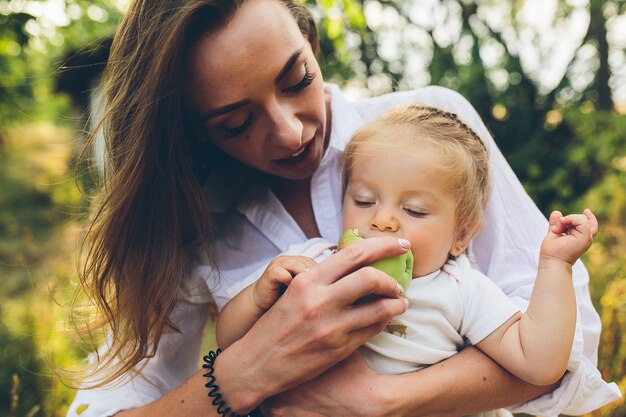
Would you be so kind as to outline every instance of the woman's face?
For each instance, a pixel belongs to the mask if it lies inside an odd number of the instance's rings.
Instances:
[[[319,67],[308,41],[301,33],[296,23],[285,7],[276,0],[251,0],[244,4],[225,27],[205,35],[191,47],[185,79],[186,97],[207,138],[222,150],[251,167],[281,178],[299,180],[310,177],[319,166],[325,148],[327,100]]]

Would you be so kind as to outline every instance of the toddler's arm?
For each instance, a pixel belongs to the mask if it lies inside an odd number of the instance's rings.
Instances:
[[[598,228],[597,221],[591,210],[587,209],[581,214],[572,214],[564,217],[560,212],[556,211],[551,214],[549,231],[541,246],[538,275],[532,293],[528,308],[524,314],[515,316],[476,345],[501,365],[519,378],[536,385],[547,385],[558,381],[566,370],[572,344],[576,322],[576,300],[572,280],[572,265],[590,246]]]
[[[259,279],[244,289],[226,304],[220,313],[216,327],[216,337],[218,346],[224,349],[247,333],[254,324],[275,302],[297,274],[307,271],[317,265],[312,258],[301,256],[279,256],[271,261]]]

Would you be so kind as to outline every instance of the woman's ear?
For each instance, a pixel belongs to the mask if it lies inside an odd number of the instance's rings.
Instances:
[[[471,240],[477,233],[479,229],[479,225],[472,223],[461,226],[457,231],[456,236],[454,241],[450,250],[450,254],[456,257],[462,254],[467,248]]]

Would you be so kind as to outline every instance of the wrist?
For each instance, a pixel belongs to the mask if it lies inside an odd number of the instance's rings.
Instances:
[[[539,261],[539,269],[561,270],[565,270],[567,272],[571,272],[574,263],[551,255],[544,254],[540,254]]]
[[[230,407],[232,411],[240,415],[245,415],[255,408],[264,400],[270,396],[267,390],[267,382],[259,378],[260,372],[257,371],[253,361],[245,359],[247,355],[241,351],[242,345],[239,341],[234,343],[221,353],[214,364],[214,374],[217,384],[225,402]]]
[[[417,411],[419,408],[415,407],[416,397],[410,398],[406,395],[400,393],[407,391],[401,386],[404,379],[401,375],[379,375],[379,381],[376,386],[381,387],[376,389],[377,395],[377,399],[376,403],[378,407],[378,412],[373,415],[381,415],[399,417],[414,417],[420,415]]]

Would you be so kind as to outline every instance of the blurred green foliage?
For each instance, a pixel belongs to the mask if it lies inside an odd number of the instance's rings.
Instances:
[[[624,62],[624,44],[613,42],[608,29],[626,10],[626,0],[591,0],[586,4],[557,0],[551,26],[561,27],[582,10],[589,18],[589,26],[572,52],[562,78],[551,84],[543,81],[540,65],[562,46],[542,44],[542,34],[522,18],[526,3],[522,0],[508,2],[452,0],[431,3],[402,0],[306,0],[319,21],[322,66],[325,78],[359,94],[377,94],[429,84],[448,86],[464,94],[482,116],[517,175],[544,213],[557,208],[566,212],[591,207],[600,219],[602,230],[585,258],[591,277],[591,295],[604,323],[598,365],[605,379],[618,382],[623,392],[626,386],[626,289],[626,117],[614,102],[614,90],[622,83],[616,62]],[[60,383],[53,370],[78,365],[86,355],[82,345],[67,327],[67,307],[76,281],[76,244],[89,203],[77,190],[73,169],[81,138],[79,121],[87,102],[61,93],[61,81],[78,56],[90,56],[88,80],[77,89],[87,93],[93,86],[103,59],[98,54],[113,33],[123,8],[112,0],[66,0],[61,2],[0,0],[0,276],[0,347],[0,416],[63,416],[74,392]],[[522,56],[522,40],[530,36],[531,44],[524,46],[538,53],[540,64],[532,68]],[[623,400],[591,415],[606,417],[626,416]],[[500,10],[497,25],[486,11]],[[44,8],[63,3],[62,14]]]
[[[72,128],[45,123],[30,123],[5,130],[3,151],[0,155],[0,273],[0,314],[3,318],[0,332],[0,415],[25,416],[35,410],[36,415],[61,416],[73,393],[59,383],[54,373],[55,369],[78,363],[85,355],[75,337],[66,329],[67,315],[63,305],[68,305],[76,275],[75,253],[78,226],[86,210],[86,200],[76,187],[71,167],[74,153]]]

